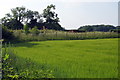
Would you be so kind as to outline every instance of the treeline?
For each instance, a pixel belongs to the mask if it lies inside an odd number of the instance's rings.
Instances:
[[[11,9],[11,13],[7,13],[1,20],[0,18],[0,24],[8,29],[15,30],[24,29],[24,26],[26,26],[30,29],[35,28],[33,27],[37,27],[37,29],[48,29],[57,30],[68,31],[66,30],[62,27],[61,26],[59,23],[60,21],[58,15],[55,11],[56,8],[55,5],[51,4],[52,5],[49,5],[45,8],[41,14],[37,11],[33,11],[25,8],[26,7],[21,6],[23,7],[18,7]],[[82,26],[76,30],[72,31],[75,32],[73,31],[78,32],[88,32],[99,31],[106,32],[111,31],[116,32],[120,32],[120,27],[118,26],[114,27],[116,26],[110,25],[105,25],[101,24],[103,25],[88,25]]]
[[[58,17],[58,13],[57,15],[54,10],[55,10],[55,5],[51,4],[52,5],[48,5],[46,9],[45,8],[41,14],[37,11],[33,11],[25,8],[26,7],[21,6],[23,7],[18,7],[11,9],[11,14],[9,13],[6,14],[5,17],[4,17],[0,20],[0,24],[1,22],[2,26],[5,26],[9,29],[16,30],[25,28],[24,27],[24,25],[26,25],[30,28],[32,29],[34,26],[37,26],[38,29],[42,29],[44,25],[44,28],[58,30],[64,30],[59,23],[60,21]]]
[[[79,28],[77,29],[80,31],[91,32],[95,31],[108,32],[108,31],[113,32],[119,32],[120,34],[120,26],[116,26],[116,27],[112,25],[105,25],[101,24],[103,25],[90,25],[82,26]]]

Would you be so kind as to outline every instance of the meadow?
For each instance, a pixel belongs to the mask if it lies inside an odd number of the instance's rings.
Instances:
[[[50,78],[49,80],[53,79],[54,78],[69,78],[67,79],[74,78],[118,78],[118,40],[120,37],[120,31],[119,33],[120,26],[106,25],[103,24],[99,25],[90,25],[80,26],[78,29],[68,30],[62,27],[59,23],[60,21],[58,15],[55,11],[56,7],[54,4],[51,4],[46,7],[41,14],[37,11],[33,11],[25,8],[26,7],[18,7],[11,9],[11,13],[7,13],[4,17],[0,19],[0,26],[2,26],[2,42],[0,39],[0,41],[4,44],[0,45],[0,50],[2,53],[0,54],[1,58],[0,63],[1,61],[0,68],[0,73],[3,80],[18,80],[35,79],[35,80]]]
[[[111,38],[109,39],[101,39],[77,40],[63,40],[45,41],[39,41],[25,42],[14,44],[13,48],[16,56],[18,56],[23,59],[22,60],[26,59],[30,59],[33,63],[42,67],[35,68],[36,70],[41,68],[42,69],[47,70],[47,69],[51,70],[52,74],[56,78],[117,78],[118,76],[118,68],[117,70],[118,64],[118,38]],[[21,67],[20,64],[23,64],[24,61],[19,61],[14,64],[18,67],[18,71]],[[34,67],[30,67],[29,64],[25,66],[23,66],[30,69],[31,71],[33,68]]]

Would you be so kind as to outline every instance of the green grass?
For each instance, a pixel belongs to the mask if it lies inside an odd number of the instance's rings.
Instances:
[[[48,68],[53,71],[54,76],[57,78],[117,78],[118,71],[117,66],[118,68],[118,38],[113,38],[115,39],[103,39],[85,40],[64,40],[48,41],[32,42],[28,42],[15,44],[14,51],[15,51],[17,56],[24,58],[29,58],[37,64],[40,65],[44,65],[45,68]],[[18,63],[17,63],[18,65],[20,64]]]
[[[24,80],[29,78],[32,79],[47,78],[54,78],[54,75],[53,75],[51,70],[49,68],[45,68],[44,65],[37,64],[34,62],[29,58],[23,58],[15,55],[14,53],[15,53],[12,48],[12,46],[9,42],[9,44],[4,44],[3,48],[2,49],[2,79],[4,80],[8,80],[9,77],[9,80],[13,80],[13,79],[17,80],[21,79],[19,80]]]

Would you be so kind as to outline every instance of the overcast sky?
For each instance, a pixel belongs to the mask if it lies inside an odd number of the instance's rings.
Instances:
[[[43,9],[45,9],[47,5],[54,4],[56,6],[56,10],[55,11],[60,19],[60,23],[62,26],[63,27],[67,29],[76,29],[80,27],[81,26],[86,25],[103,24],[118,25],[118,1],[120,0],[1,0],[0,3],[0,18],[4,17],[6,13],[9,13],[11,8],[19,7],[23,6],[27,8],[28,9],[42,13]]]

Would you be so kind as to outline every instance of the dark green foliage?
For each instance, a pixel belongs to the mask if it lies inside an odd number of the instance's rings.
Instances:
[[[55,30],[65,30],[64,27],[63,29],[59,23],[45,23],[45,28]]]
[[[23,24],[19,21],[14,19],[5,24],[5,27],[6,25],[8,29],[13,29],[11,30],[19,29],[23,29]]]
[[[47,27],[48,29],[63,30],[63,29],[59,23],[58,24],[59,20],[58,15],[52,10],[55,10],[55,5],[51,4],[52,5],[48,5],[46,9],[44,9],[42,14],[38,14],[40,13],[37,11],[35,11],[29,10],[22,6],[23,7],[18,7],[11,9],[11,14],[8,13],[7,15],[0,20],[0,23],[5,26],[9,29],[15,30],[16,29],[23,29],[23,23],[26,23],[27,24],[29,28],[34,28],[32,27],[36,26],[39,28],[37,29],[42,29],[43,26]]]
[[[114,32],[120,33],[120,29],[112,29],[109,31]]]
[[[23,22],[24,18],[25,20],[26,8],[22,6],[23,7],[19,7],[13,8],[11,9],[11,13],[12,13],[11,17],[14,17],[12,18],[20,22]]]
[[[29,28],[34,28],[34,25],[35,27],[37,23],[37,19],[32,19],[28,24]]]
[[[7,13],[5,17],[1,19],[1,23],[5,26],[9,28],[7,29],[23,29],[23,24],[22,23],[25,17],[25,9],[26,11],[25,7],[18,7],[11,9],[11,14],[9,13]]]
[[[85,30],[77,30],[80,32],[85,32]]]
[[[58,17],[58,13],[57,15],[54,11],[55,9],[55,5],[51,4],[52,5],[48,5],[46,9],[43,10],[43,16],[45,19],[45,23],[44,24],[45,28],[49,29],[60,30],[64,30],[58,22],[60,21]]]
[[[2,39],[4,39],[4,42],[8,41],[9,42],[14,40],[15,38],[15,37],[11,31],[6,28],[8,27],[2,26]]]
[[[112,29],[115,29],[115,27],[111,25],[85,25],[87,26],[83,26],[78,29],[79,30],[84,30],[90,32],[94,31],[98,31],[107,32]]]
[[[51,4],[52,5],[48,5],[46,9],[43,10],[43,16],[45,19],[47,24],[48,23],[58,23],[59,22],[58,13],[57,15],[54,11],[55,9],[55,5]]]
[[[43,26],[45,26],[45,23],[37,23],[36,26],[37,26],[39,30],[43,29]]]
[[[120,29],[120,26],[117,26],[116,29]]]

